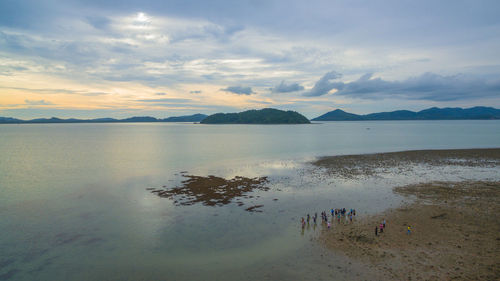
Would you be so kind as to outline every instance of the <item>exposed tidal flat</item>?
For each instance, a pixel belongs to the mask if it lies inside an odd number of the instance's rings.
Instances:
[[[392,278],[405,275],[391,275],[368,260],[349,255],[341,248],[333,248],[322,242],[321,237],[334,233],[336,225],[329,233],[319,224],[300,228],[300,218],[307,214],[340,207],[355,208],[358,213],[353,225],[361,227],[366,220],[414,203],[415,198],[392,190],[399,186],[413,186],[433,182],[494,182],[499,180],[497,149],[464,151],[463,148],[497,147],[500,142],[500,121],[372,122],[328,123],[311,126],[200,126],[190,124],[68,124],[0,127],[0,207],[2,235],[0,239],[0,280],[91,280],[290,280],[373,279],[377,276]],[[207,180],[217,180],[219,188],[231,182],[236,185],[248,183],[247,179],[264,178],[262,187],[241,193],[231,192],[230,197],[219,197],[225,204],[206,205],[190,200]],[[175,197],[161,197],[147,188],[181,191],[188,179],[195,180],[184,199],[194,204],[175,204]],[[380,152],[421,150],[442,149],[410,152],[375,154]],[[260,212],[245,211],[255,205]],[[214,188],[213,197],[223,191]],[[394,224],[388,219],[390,231]]]
[[[333,227],[322,232],[318,240],[332,250],[364,263],[372,275],[372,279],[397,280],[443,280],[447,279],[470,280],[498,280],[500,276],[500,182],[497,175],[488,181],[461,180],[457,181],[433,181],[394,187],[394,193],[405,196],[407,200],[396,208],[390,208],[382,212],[362,217],[354,223],[344,223],[345,219],[332,219]],[[377,154],[324,157],[313,163],[323,168],[331,176],[354,178],[360,176],[376,176],[380,174],[393,172],[395,168],[398,172],[409,173],[417,166],[438,169],[457,167],[464,167],[462,172],[479,167],[500,171],[500,149],[465,149],[461,150],[427,150]],[[381,222],[388,222],[382,233],[377,233]]]

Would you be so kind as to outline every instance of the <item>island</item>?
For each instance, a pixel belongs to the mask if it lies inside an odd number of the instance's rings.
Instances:
[[[304,116],[294,111],[285,111],[269,108],[258,110],[250,110],[238,113],[219,113],[211,115],[201,121],[200,124],[310,124],[310,121]]]
[[[195,114],[193,115],[183,116],[169,117],[164,119],[160,119],[153,117],[145,116],[125,118],[125,119],[104,118],[90,119],[77,119],[73,118],[67,119],[63,119],[54,117],[50,118],[41,118],[29,120],[25,120],[7,117],[0,117],[0,124],[33,124],[56,123],[128,123],[151,122],[199,122],[207,117],[207,115],[201,114]]]
[[[360,115],[346,112],[340,109],[334,110],[313,119],[311,121],[364,121],[387,120],[491,120],[500,119],[500,109],[496,109],[491,107],[481,107],[466,108],[439,108],[435,107],[416,112],[407,110],[400,110],[389,112],[383,112]]]

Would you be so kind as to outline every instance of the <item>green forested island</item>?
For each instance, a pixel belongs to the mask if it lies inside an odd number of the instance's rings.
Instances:
[[[416,112],[407,110],[400,110],[389,112],[383,112],[360,115],[346,112],[339,109],[334,110],[313,119],[311,121],[364,121],[387,120],[489,120],[500,119],[500,109],[496,109],[491,107],[479,107],[465,108],[438,108],[436,107],[430,108]]]
[[[205,124],[309,124],[310,122],[307,118],[300,114],[294,111],[285,111],[269,108],[258,110],[250,110],[238,113],[219,113],[211,115],[201,121],[200,123]]]

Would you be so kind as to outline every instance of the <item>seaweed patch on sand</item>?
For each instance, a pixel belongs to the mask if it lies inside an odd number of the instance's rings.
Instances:
[[[186,179],[181,182],[181,186],[170,188],[163,186],[163,188],[148,188],[148,190],[160,197],[174,200],[174,205],[192,205],[196,203],[201,203],[207,206],[222,206],[233,202],[234,199],[247,198],[254,198],[249,193],[256,190],[266,191],[270,189],[266,185],[268,181],[267,177],[249,178],[238,176],[228,180],[221,177],[217,177],[212,175],[207,176],[183,175]],[[256,211],[255,208],[247,208],[246,211]],[[243,206],[242,202],[238,200],[238,206]]]

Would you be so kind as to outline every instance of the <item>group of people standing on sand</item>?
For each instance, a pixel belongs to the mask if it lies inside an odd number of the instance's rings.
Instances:
[[[321,223],[325,225],[330,229],[336,218],[339,224],[342,220],[346,224],[354,222],[352,218],[356,216],[356,210],[354,209],[346,210],[345,208],[337,209],[332,208],[329,215],[326,211],[321,211]],[[301,220],[302,232],[306,226],[309,230],[310,219],[312,218],[314,225],[314,228],[317,223],[318,218],[318,214],[316,212],[312,217],[308,213],[305,218],[301,216]],[[375,236],[378,236],[383,233],[386,227],[386,222],[385,217],[380,223],[380,224],[375,227]],[[411,228],[409,224],[407,227],[407,234],[410,235],[411,233]],[[328,220],[330,216],[331,220]]]
[[[342,218],[344,220],[345,224],[350,223],[348,222],[352,223],[353,219],[356,215],[356,210],[354,209],[347,210],[344,208],[339,209],[335,208],[330,209],[331,217],[331,221],[329,221],[329,216],[328,212],[325,211],[321,212],[321,222],[327,225],[328,229],[336,218],[339,224],[340,223]],[[303,216],[301,219],[301,224],[302,228],[305,228],[306,224],[309,225],[311,217],[313,219],[313,222],[316,226],[318,218],[318,216],[316,212],[312,217],[308,213],[305,220]]]

